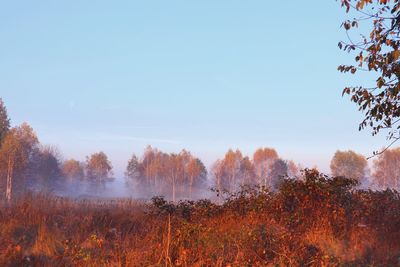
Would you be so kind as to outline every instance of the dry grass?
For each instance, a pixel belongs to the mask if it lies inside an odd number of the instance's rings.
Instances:
[[[353,191],[349,188],[320,191],[305,182],[296,182],[276,193],[249,193],[233,195],[225,203],[218,205],[208,201],[186,202],[172,204],[156,198],[152,204],[126,199],[108,201],[96,200],[73,200],[43,195],[27,196],[10,205],[1,204],[0,217],[0,266],[396,266],[400,255],[400,233],[399,198],[396,192],[371,192]],[[330,191],[323,197],[319,194]]]

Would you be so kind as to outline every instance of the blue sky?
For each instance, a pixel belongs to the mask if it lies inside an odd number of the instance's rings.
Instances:
[[[330,160],[336,149],[351,149],[367,155],[386,144],[385,136],[371,137],[370,131],[358,132],[358,124],[362,117],[355,106],[340,94],[345,85],[368,81],[368,77],[356,78],[338,73],[336,69],[339,64],[351,62],[352,57],[336,48],[338,41],[346,38],[340,24],[346,15],[337,1],[222,1],[0,1],[0,95],[6,103],[13,125],[26,121],[30,123],[43,143],[56,144],[67,158],[73,157],[82,160],[89,154],[102,150],[108,154],[114,165],[116,176],[121,175],[131,153],[141,154],[145,146],[149,144],[169,152],[177,152],[183,148],[190,150],[209,165],[231,148],[238,148],[248,155],[261,146],[275,147],[283,158],[295,160],[305,166],[318,166],[328,173]]]

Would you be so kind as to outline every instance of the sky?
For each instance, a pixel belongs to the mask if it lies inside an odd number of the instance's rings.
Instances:
[[[274,147],[282,158],[299,162],[305,167],[318,167],[328,174],[330,160],[337,149],[352,149],[367,156],[387,144],[384,134],[373,138],[369,130],[358,132],[358,125],[362,117],[356,106],[340,94],[344,86],[370,81],[368,76],[356,77],[339,73],[336,69],[339,64],[351,63],[353,56],[339,50],[336,43],[347,38],[340,25],[347,16],[336,0],[320,1],[237,1],[233,0],[173,1],[0,1],[0,96],[4,101],[14,126],[26,121],[33,127],[42,143],[56,145],[65,159],[74,158],[84,161],[86,156],[103,150],[113,163],[116,176],[121,177],[132,153],[140,155],[148,144],[167,152],[178,152],[184,148],[200,158],[209,166],[229,149],[239,149],[250,157],[257,147]]]

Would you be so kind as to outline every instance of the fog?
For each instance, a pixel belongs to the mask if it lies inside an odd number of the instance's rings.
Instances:
[[[152,190],[148,190],[130,185],[124,177],[119,177],[100,185],[94,186],[92,182],[84,180],[68,181],[64,181],[60,179],[49,187],[38,185],[34,185],[29,188],[28,191],[32,191],[38,193],[43,193],[50,194],[61,197],[80,199],[108,199],[129,198],[137,200],[149,200],[153,197],[158,196],[163,197],[168,200],[172,198],[166,194],[159,193]],[[196,189],[193,193],[191,198],[177,196],[175,201],[186,200],[211,199],[216,198],[216,194],[212,189],[213,185],[209,179],[204,189]]]

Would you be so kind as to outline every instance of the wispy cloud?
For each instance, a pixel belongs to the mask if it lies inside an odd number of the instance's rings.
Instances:
[[[134,130],[143,129],[160,130],[183,130],[189,128],[187,127],[168,127],[164,126],[160,127],[161,126],[147,125],[137,125],[135,126],[117,126],[118,129],[127,130]]]
[[[149,144],[170,144],[177,145],[182,144],[182,141],[174,139],[163,138],[151,136],[147,137],[131,135],[115,133],[110,133],[98,131],[82,130],[81,131],[69,129],[67,130],[63,130],[62,133],[68,137],[78,141],[78,140],[91,143],[92,142],[119,142],[123,141],[130,142],[137,142]],[[59,135],[52,129],[45,129],[42,135],[46,136],[46,138],[49,138],[55,142],[59,142]]]
[[[111,140],[130,141],[134,141],[150,143],[158,143],[177,144],[181,144],[181,142],[177,140],[165,139],[154,138],[150,138],[131,136],[112,135],[108,135],[110,136],[106,136],[106,138]]]
[[[160,138],[151,138],[135,136],[127,135],[123,135],[108,133],[90,133],[92,134],[88,134],[86,139],[90,140],[103,141],[122,141],[141,142],[150,144],[154,143],[175,144],[181,144],[181,141],[177,140]]]

